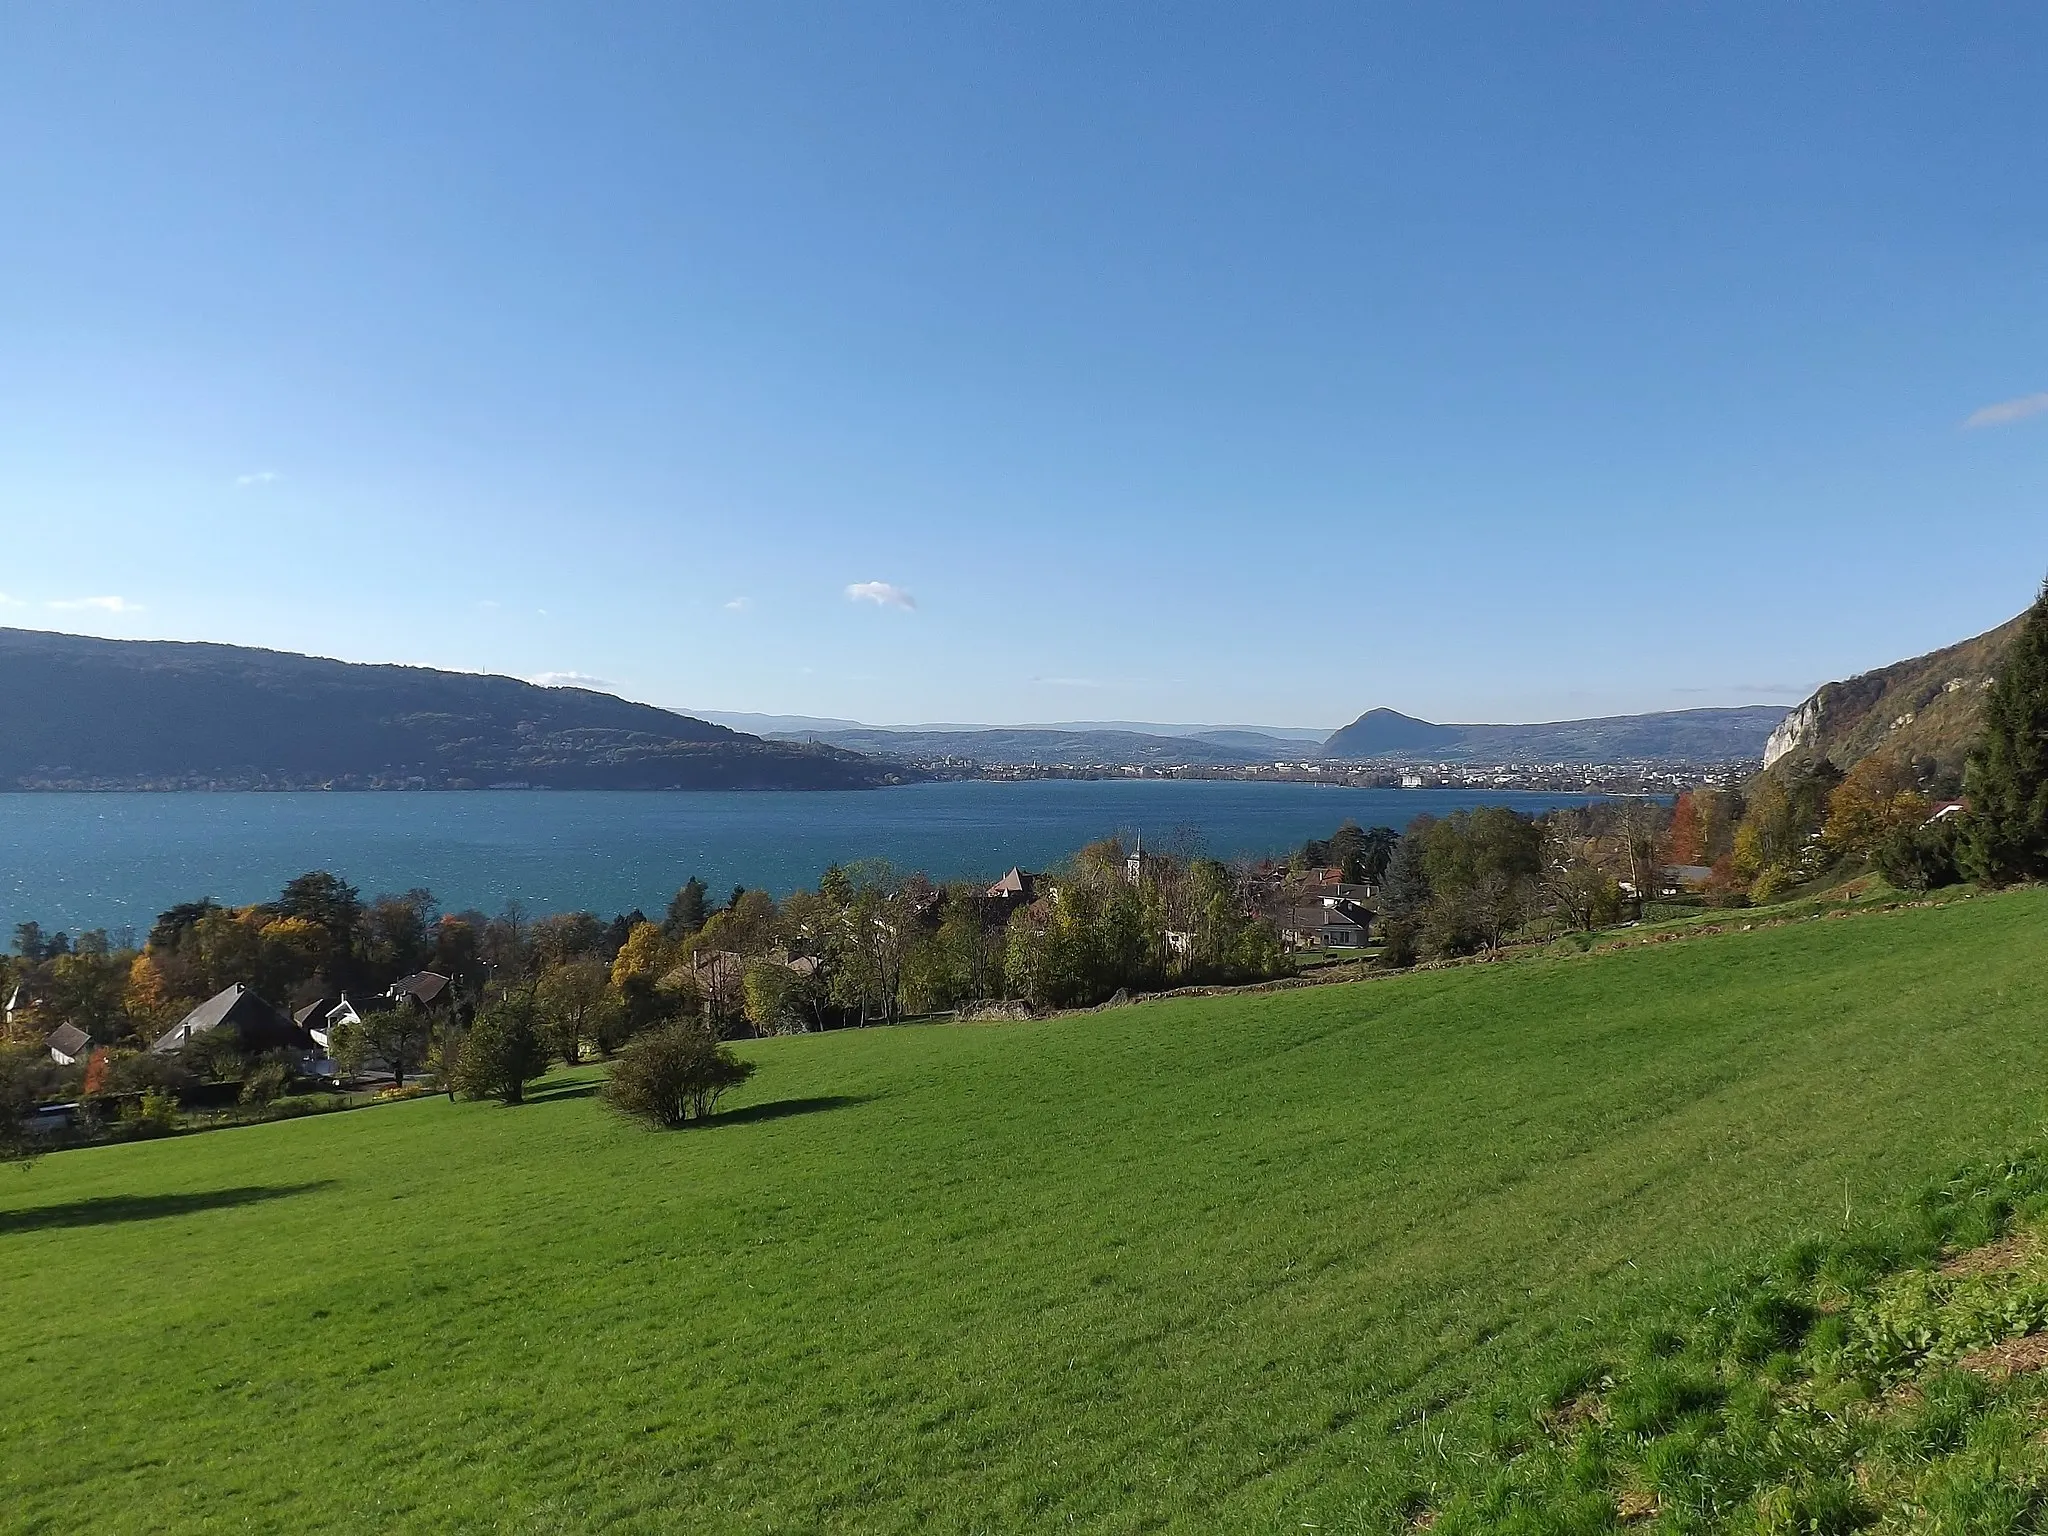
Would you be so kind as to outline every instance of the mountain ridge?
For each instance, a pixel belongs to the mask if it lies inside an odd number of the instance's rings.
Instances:
[[[1688,762],[1735,762],[1760,757],[1771,732],[1786,714],[1778,706],[1734,706],[1526,724],[1437,724],[1382,707],[1368,711],[1324,742],[1323,756],[1340,761],[1402,760],[1477,763],[1533,762],[1586,763],[1645,761]]]
[[[524,787],[640,789],[869,787],[921,776],[909,769],[830,747],[768,741],[712,723],[583,688],[544,687],[505,676],[347,661],[207,642],[118,640],[0,627],[0,787],[24,789],[155,787]]]
[[[1767,743],[1763,763],[1767,772],[1781,762],[1826,759],[1843,771],[1870,753],[1887,749],[1921,761],[1925,777],[1959,776],[1965,755],[1981,724],[1983,697],[2027,616],[2024,612],[1997,627],[1953,645],[1825,684],[1789,713]]]

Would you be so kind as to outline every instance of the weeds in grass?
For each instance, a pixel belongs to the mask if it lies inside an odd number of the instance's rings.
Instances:
[[[1886,1225],[1800,1243],[1711,1296],[1698,1297],[1641,1331],[1630,1359],[1564,1380],[1529,1410],[1496,1403],[1494,1438],[1507,1453],[1473,1460],[1473,1481],[1430,1507],[1439,1532],[1609,1530],[1654,1521],[1658,1531],[1823,1536],[1875,1528],[1954,1532],[2030,1532],[2048,1505],[2048,1376],[2048,1258],[2033,1233],[2048,1223],[2048,1143],[2007,1160],[1966,1169]]]

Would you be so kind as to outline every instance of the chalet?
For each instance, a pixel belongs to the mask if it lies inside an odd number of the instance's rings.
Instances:
[[[174,1054],[196,1037],[222,1030],[231,1031],[244,1049],[253,1051],[277,1048],[300,1051],[312,1051],[314,1042],[306,1031],[244,984],[236,983],[199,1005],[153,1043],[151,1050],[163,1054]]]
[[[388,1012],[396,1005],[387,994],[353,1001],[345,991],[339,994],[321,997],[297,1010],[293,1015],[294,1023],[307,1031],[317,1046],[324,1050],[330,1047],[332,1030],[341,1025],[362,1023],[367,1015]]]
[[[984,900],[1019,906],[1027,905],[1036,900],[1039,877],[1014,866],[1001,878],[984,891]]]
[[[450,977],[429,971],[421,971],[402,978],[392,984],[385,995],[392,1004],[428,1012],[438,1012],[453,1005],[456,996]]]
[[[1363,948],[1369,938],[1372,913],[1350,901],[1333,898],[1313,905],[1284,908],[1273,914],[1274,926],[1288,949],[1303,950],[1311,949],[1326,950]]]
[[[95,1046],[92,1038],[74,1024],[65,1022],[51,1032],[46,1043],[50,1058],[57,1064],[69,1066],[86,1060]]]

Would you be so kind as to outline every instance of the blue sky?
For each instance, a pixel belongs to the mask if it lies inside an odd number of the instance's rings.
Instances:
[[[2037,6],[376,6],[6,6],[0,37],[0,623],[237,643],[527,675],[583,674],[658,704],[906,721],[1131,718],[1335,725],[1381,703],[1440,720],[1519,719],[1794,699],[1815,683],[1979,632],[2024,606],[2048,561],[2048,139],[2039,113],[2048,13]]]

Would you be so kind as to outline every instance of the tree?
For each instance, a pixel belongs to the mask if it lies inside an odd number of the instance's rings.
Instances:
[[[360,1075],[368,1057],[369,1042],[362,1024],[353,1020],[329,1026],[327,1056],[335,1065],[339,1079],[344,1082],[352,1081]]]
[[[541,1033],[538,1010],[531,989],[512,989],[481,1008],[464,1035],[454,1075],[455,1086],[467,1099],[495,1098],[508,1105],[522,1104],[526,1085],[546,1072],[548,1052]]]
[[[1665,855],[1670,864],[1685,866],[1703,866],[1710,863],[1708,827],[1701,803],[1692,790],[1680,792],[1674,803],[1666,836]]]
[[[756,1064],[740,1059],[702,1022],[678,1021],[640,1035],[624,1048],[603,1091],[606,1102],[617,1111],[659,1127],[672,1128],[711,1116],[721,1095],[752,1077]]]
[[[30,1046],[0,1045],[0,1161],[26,1160],[36,1151],[30,1122],[39,1101],[52,1089],[55,1075],[46,1051]]]
[[[1829,795],[1822,839],[1830,851],[1843,858],[1861,859],[1870,856],[1895,829],[1915,827],[1926,820],[1929,805],[1915,788],[1916,776],[1912,765],[1898,754],[1878,752],[1859,760]]]
[[[1961,818],[1950,816],[1922,824],[1896,827],[1876,848],[1874,862],[1887,881],[1901,890],[1922,891],[1956,883],[1962,878],[1957,857]]]
[[[372,900],[361,920],[363,960],[372,976],[380,985],[425,967],[433,948],[438,904],[430,891],[416,887],[400,895],[383,894]]]
[[[568,1066],[580,1062],[583,1043],[598,1034],[599,1014],[609,1001],[609,971],[602,961],[584,957],[558,966],[542,975],[536,990],[536,1000],[546,1040]]]
[[[1965,873],[1991,884],[2048,876],[2048,582],[2044,584],[1985,699],[1983,731],[1968,758],[1965,779],[1969,813],[1960,837],[1959,861]]]
[[[1434,818],[1423,816],[1415,819],[1392,851],[1385,873],[1382,898],[1388,914],[1396,918],[1416,918],[1427,905],[1431,896],[1431,882],[1424,855],[1429,829],[1435,824]]]
[[[772,959],[754,959],[747,964],[743,980],[745,1016],[758,1033],[777,1034],[793,1026],[801,1030],[802,1018],[797,1004],[804,980],[787,965]]]
[[[391,1067],[395,1086],[403,1087],[407,1070],[416,1070],[422,1061],[433,1034],[433,1018],[423,1010],[407,1004],[383,1011],[370,1013],[364,1019],[362,1027],[371,1052]]]
[[[686,937],[702,929],[707,920],[706,885],[702,880],[693,876],[676,892],[669,904],[664,922],[661,926],[663,934],[672,939]]]

